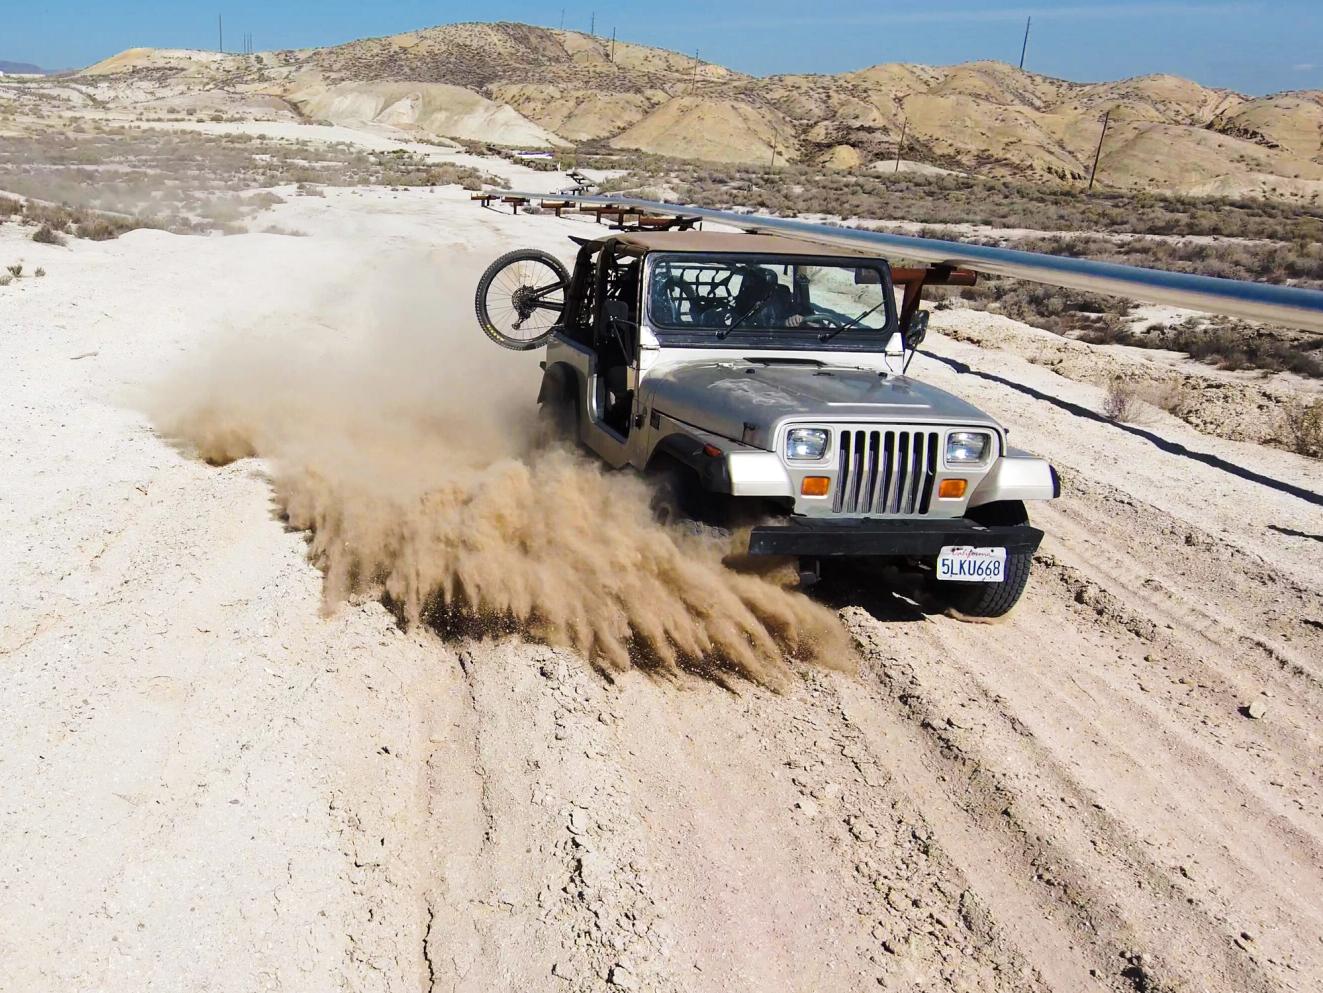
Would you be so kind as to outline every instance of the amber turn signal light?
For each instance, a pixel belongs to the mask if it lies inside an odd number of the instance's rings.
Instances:
[[[801,494],[805,496],[821,497],[828,494],[831,478],[823,476],[807,476],[802,480],[801,489]]]
[[[967,487],[967,481],[964,479],[946,479],[939,484],[938,495],[941,498],[960,498],[965,495]]]

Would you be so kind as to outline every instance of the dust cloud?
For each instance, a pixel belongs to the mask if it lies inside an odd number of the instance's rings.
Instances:
[[[212,349],[177,368],[151,395],[148,408],[159,431],[216,465],[255,455],[268,461],[276,500],[293,528],[308,531],[311,559],[323,572],[326,610],[355,595],[380,597],[407,623],[426,623],[447,636],[514,631],[556,646],[575,648],[606,673],[637,665],[657,670],[701,672],[722,682],[732,675],[775,686],[785,677],[787,657],[839,667],[851,664],[847,638],[832,611],[787,587],[789,571],[752,574],[725,565],[739,538],[654,522],[647,483],[632,472],[608,472],[578,452],[540,441],[536,425],[537,355],[505,352],[483,339],[466,306],[484,259],[451,257],[440,282],[435,267],[395,267],[382,286],[338,290],[335,298],[267,317],[259,326],[221,335]]]

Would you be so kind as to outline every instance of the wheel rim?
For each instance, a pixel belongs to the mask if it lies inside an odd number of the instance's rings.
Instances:
[[[484,308],[495,332],[513,342],[527,343],[545,336],[559,320],[565,301],[565,282],[554,268],[540,260],[525,259],[516,261],[495,274],[485,293]]]

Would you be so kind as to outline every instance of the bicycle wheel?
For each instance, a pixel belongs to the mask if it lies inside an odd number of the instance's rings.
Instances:
[[[481,276],[475,295],[475,307],[480,327],[489,338],[506,348],[522,351],[540,347],[551,335],[560,321],[571,277],[564,265],[554,256],[538,250],[527,249],[510,252],[494,261]]]

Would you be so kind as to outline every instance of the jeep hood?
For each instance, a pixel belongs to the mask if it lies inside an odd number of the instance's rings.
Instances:
[[[969,424],[998,426],[995,420],[968,403],[944,391],[912,379],[849,366],[795,364],[749,360],[718,360],[680,364],[658,370],[643,380],[643,402],[653,410],[706,431],[764,449],[771,449],[779,423],[789,420],[809,420],[825,424],[860,422]]]

